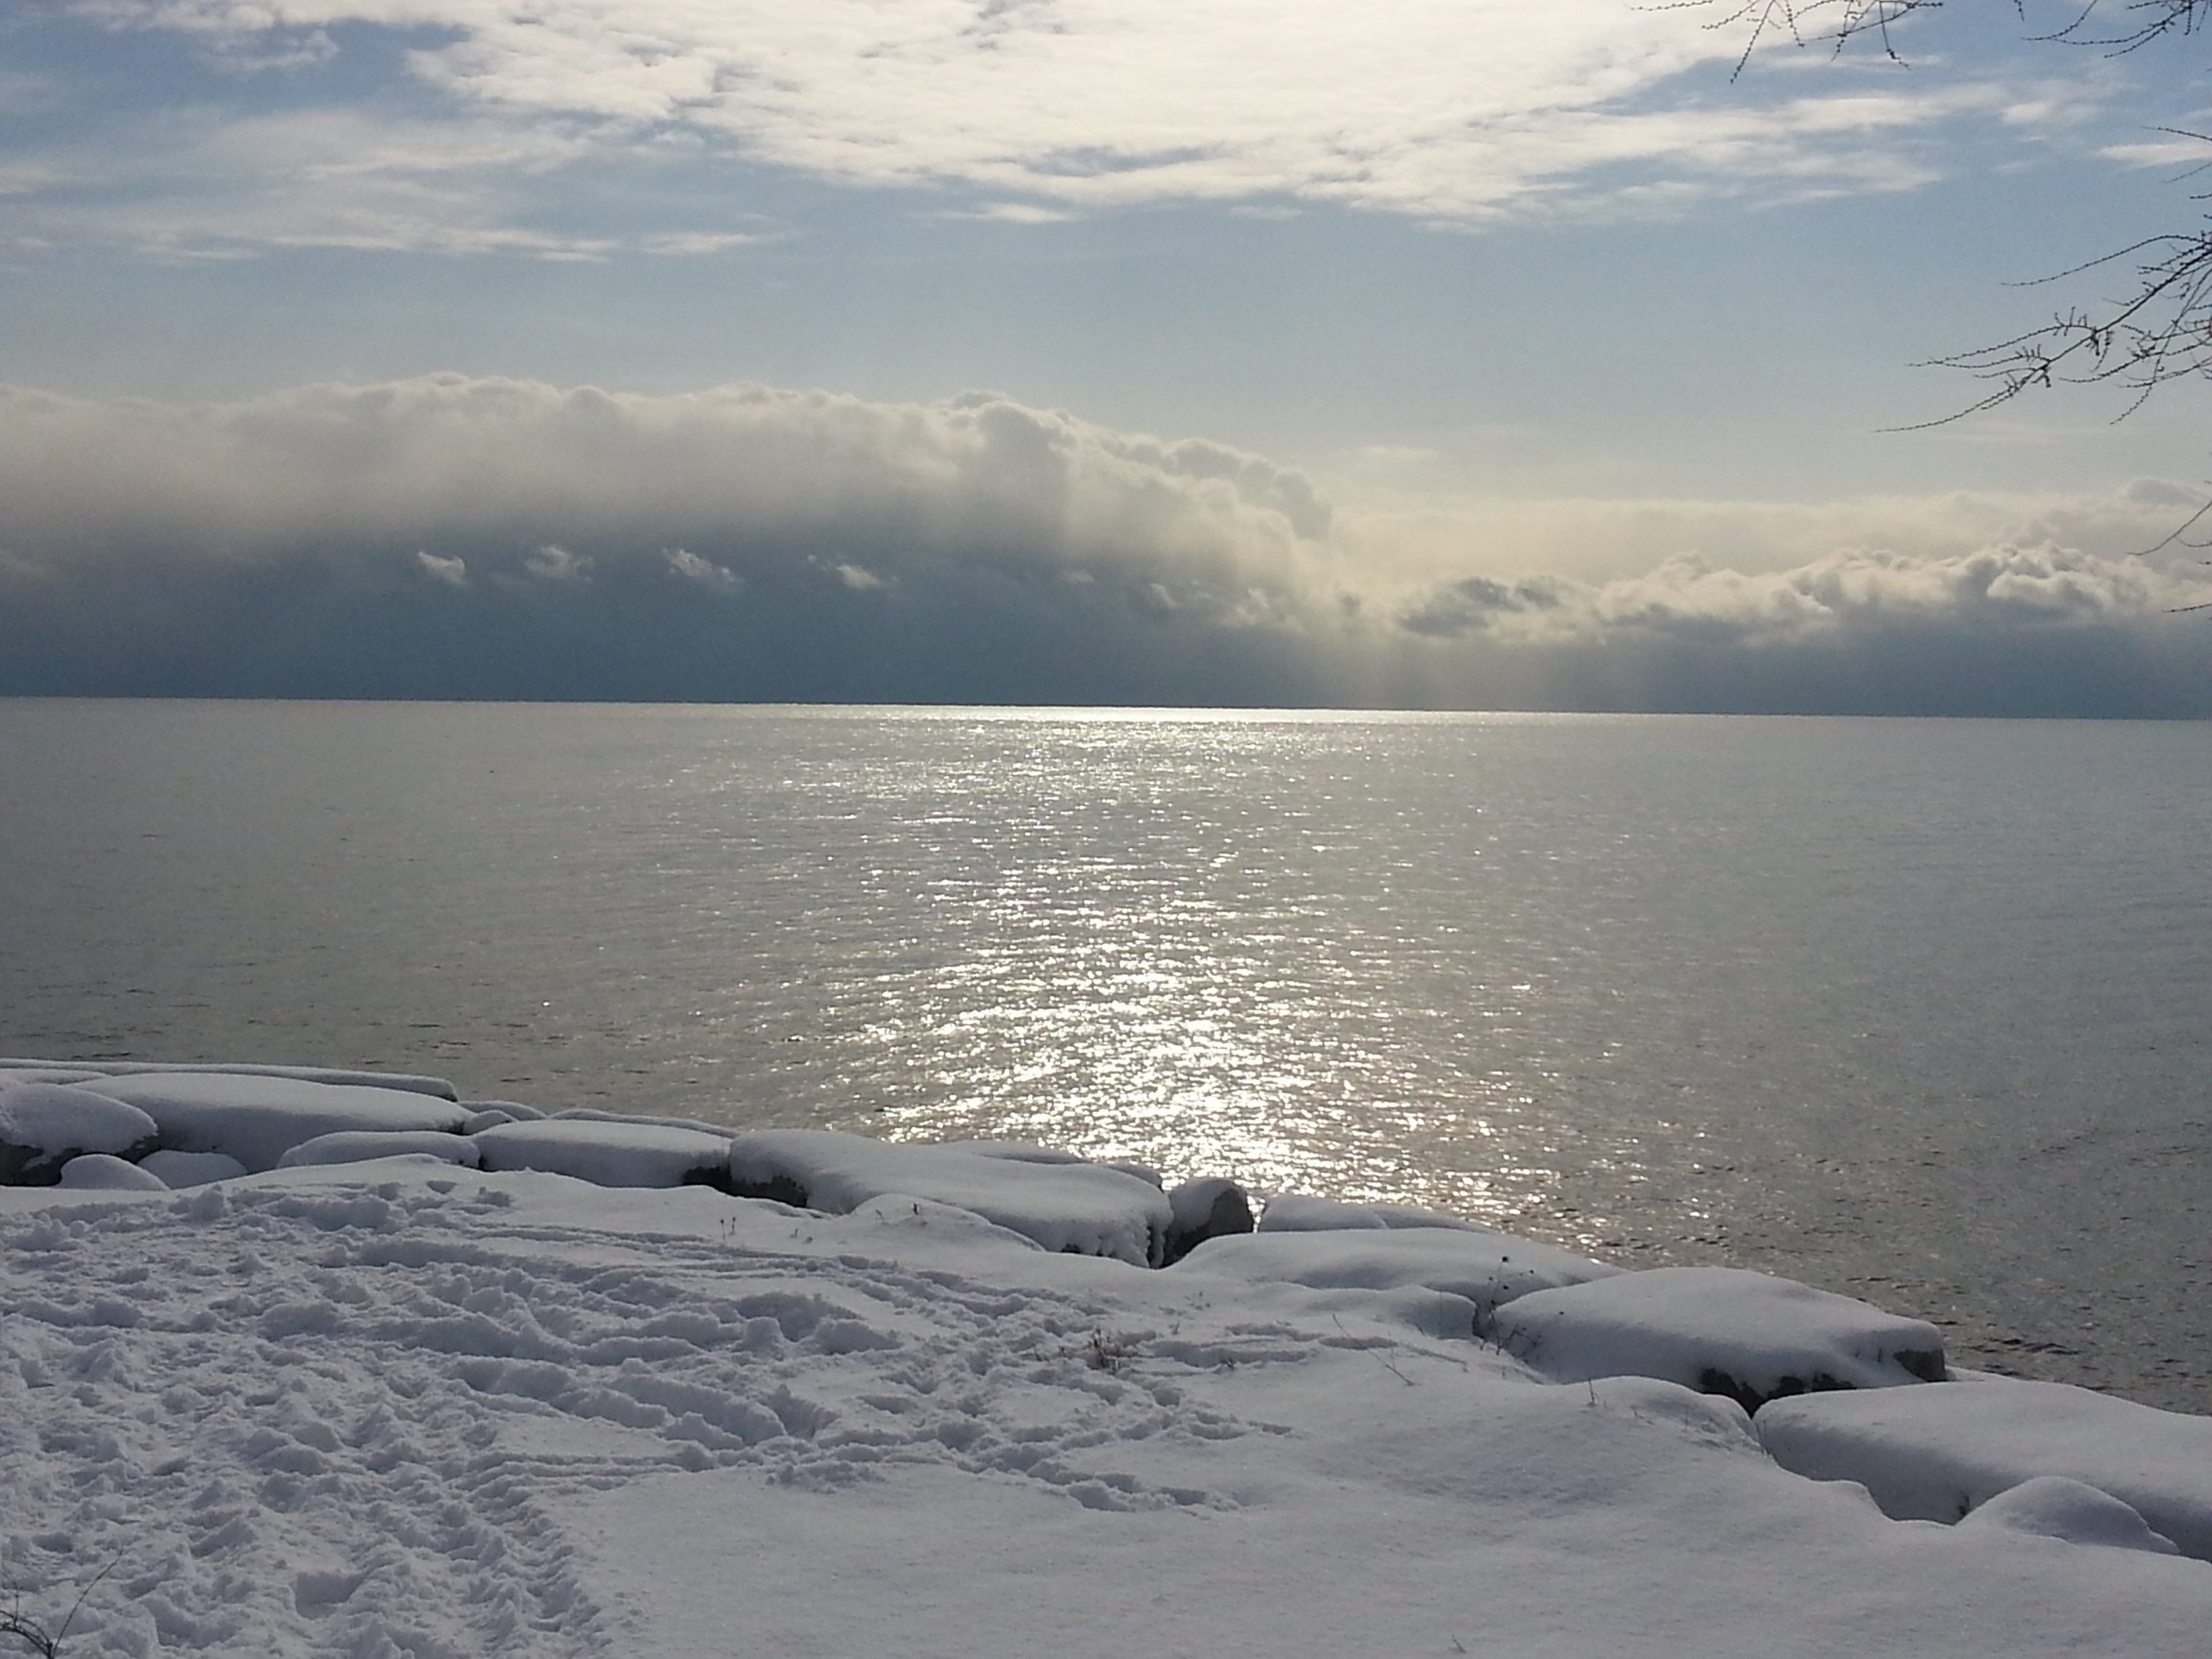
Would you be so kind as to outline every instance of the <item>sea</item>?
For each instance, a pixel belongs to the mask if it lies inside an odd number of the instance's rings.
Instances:
[[[0,1053],[76,1059],[291,1061],[436,1072],[472,1097],[912,1139],[1016,1138],[1289,1192],[1425,1205],[1639,1266],[1721,1263],[1779,1273],[1938,1322],[1957,1364],[2087,1384],[2168,1408],[2212,1413],[2212,725],[1177,710],[115,702],[0,700]]]

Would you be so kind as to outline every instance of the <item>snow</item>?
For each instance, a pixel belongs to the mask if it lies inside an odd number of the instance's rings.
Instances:
[[[420,1155],[473,1169],[480,1166],[481,1147],[470,1135],[435,1131],[345,1131],[320,1135],[289,1148],[277,1161],[280,1169],[317,1164],[361,1163],[387,1157]]]
[[[321,1083],[334,1085],[371,1087],[424,1095],[449,1101],[456,1099],[456,1091],[449,1080],[432,1076],[356,1069],[274,1065],[252,1062],[210,1063],[94,1061],[62,1063],[65,1067],[90,1076],[131,1077],[149,1074],[209,1073],[222,1076],[252,1076]],[[57,1069],[57,1062],[21,1058],[0,1060],[0,1074],[13,1070],[39,1072]]]
[[[2067,1385],[1996,1377],[1981,1377],[1942,1386],[1866,1395],[1835,1395],[1778,1402],[1759,1414],[1760,1436],[1778,1463],[1814,1480],[1852,1480],[1867,1488],[1886,1513],[1899,1517],[1954,1522],[2039,1476],[2059,1476],[2093,1487],[2132,1507],[2149,1526],[2190,1556],[2212,1562],[2212,1419],[2168,1413]]]
[[[1355,1204],[1301,1194],[1279,1194],[1269,1200],[1259,1220],[1257,1230],[1268,1232],[1402,1229],[1437,1229],[1486,1231],[1468,1221],[1407,1206],[1387,1204]]]
[[[1751,1409],[1775,1396],[1820,1389],[1882,1388],[1928,1381],[1943,1376],[1942,1338],[1931,1324],[1886,1313],[1863,1302],[1765,1274],[1730,1268],[1682,1267],[1627,1273],[1523,1297],[1498,1310],[1492,1334],[1499,1345],[1554,1380],[1577,1382],[1596,1376],[1641,1374],[1735,1396]]]
[[[1,1202],[0,1565],[31,1615],[58,1618],[98,1574],[64,1650],[74,1659],[209,1655],[706,1659],[736,1650],[799,1656],[1451,1655],[1697,1654],[1706,1659],[1932,1651],[1956,1659],[2196,1653],[2212,1614],[2212,1568],[2130,1540],[2115,1500],[2057,1482],[1954,1528],[1887,1519],[1856,1486],[1805,1480],[1773,1462],[1735,1402],[1640,1376],[1554,1386],[1492,1346],[1422,1335],[1402,1317],[1407,1290],[1322,1289],[1054,1253],[940,1201],[879,1194],[836,1217],[689,1188],[637,1190],[392,1159],[282,1170],[173,1197],[15,1188]],[[1982,1393],[1984,1385],[1947,1382],[1838,1400]]]
[[[424,1091],[325,1082],[283,1073],[148,1070],[108,1077],[101,1091],[140,1108],[159,1125],[163,1147],[181,1152],[223,1153],[255,1172],[275,1167],[286,1150],[317,1136],[343,1131],[459,1131],[470,1114],[457,1104]]]
[[[1252,1234],[1219,1237],[1196,1246],[1175,1270],[1248,1280],[1291,1283],[1317,1289],[1351,1288],[1372,1290],[1421,1288],[1463,1297],[1473,1305],[1471,1318],[1486,1322],[1498,1306],[1539,1290],[1576,1285],[1614,1275],[1620,1270],[1548,1245],[1497,1232],[1425,1228],[1397,1231],[1358,1229]]]
[[[522,1121],[541,1120],[550,1115],[538,1108],[526,1103],[506,1100],[470,1099],[458,1103],[474,1117],[482,1117],[494,1112],[501,1114],[503,1120]]]
[[[170,1188],[158,1176],[122,1158],[106,1153],[88,1153],[72,1158],[61,1168],[58,1186],[74,1190],[126,1191],[130,1190],[166,1192]]]
[[[491,1126],[470,1137],[485,1170],[544,1171],[610,1187],[665,1188],[700,1182],[719,1185],[726,1182],[730,1136],[698,1127],[664,1121],[623,1121],[596,1117],[564,1117]]]
[[[65,1163],[80,1153],[144,1154],[157,1139],[156,1125],[143,1111],[107,1096],[71,1084],[41,1081],[9,1081],[0,1073],[0,1182],[42,1183],[58,1179]]]
[[[1894,1650],[1979,1659],[2198,1653],[2212,1617],[2212,1425],[2047,1384],[1914,1381],[1893,1356],[1929,1328],[1784,1281],[1716,1270],[1627,1273],[1469,1224],[1330,1226],[1214,1238],[1170,1272],[1145,1271],[1171,1201],[1150,1182],[1097,1165],[791,1132],[729,1138],[691,1125],[580,1116],[294,1140],[289,1165],[255,1175],[216,1152],[72,1158],[58,1186],[0,1189],[0,1575],[21,1613],[57,1625],[82,1592],[68,1659],[253,1654],[265,1659],[708,1659],[727,1654],[1054,1656],[1698,1654],[1700,1659],[1848,1659]],[[1576,1341],[1633,1371],[1723,1361],[1765,1381],[1825,1371],[1900,1385],[1743,1405],[1656,1375],[1588,1375]],[[705,1145],[724,1180],[809,1187],[810,1209],[682,1182]],[[558,1170],[463,1168],[432,1152],[538,1157]],[[224,1178],[171,1194],[143,1182],[213,1170]]]
[[[728,1164],[734,1189],[830,1212],[848,1212],[871,1199],[890,1194],[924,1198],[969,1210],[1054,1251],[1114,1257],[1137,1265],[1156,1265],[1163,1259],[1174,1215],[1164,1192],[1139,1176],[1086,1163],[1042,1163],[985,1155],[953,1147],[893,1144],[829,1131],[791,1130],[740,1134],[730,1145]]]
[[[194,1152],[162,1148],[139,1160],[137,1168],[153,1175],[171,1188],[190,1188],[236,1178],[249,1173],[244,1164],[223,1152]]]
[[[2022,1534],[2048,1537],[2062,1543],[2138,1550],[2166,1554],[2179,1553],[2178,1547],[2164,1534],[2153,1531],[2135,1508],[2088,1485],[2061,1476],[2035,1476],[2004,1492],[1975,1509],[1959,1523],[1964,1529],[1997,1526]]]

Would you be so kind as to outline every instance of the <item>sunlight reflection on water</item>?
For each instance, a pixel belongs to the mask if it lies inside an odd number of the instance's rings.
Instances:
[[[2179,825],[2212,822],[2212,731],[2198,726],[1268,714],[0,703],[0,1033],[15,1049],[179,1059],[289,1058],[442,1069],[475,1094],[923,1138],[1009,1135],[1282,1189],[1425,1204],[1638,1261],[1724,1261],[1776,1267],[1946,1320],[1962,1351],[2002,1362],[2041,1351],[2062,1373],[2212,1407],[2212,1274],[2198,1214],[2209,1161],[2203,1010],[2212,1004],[2212,871]]]

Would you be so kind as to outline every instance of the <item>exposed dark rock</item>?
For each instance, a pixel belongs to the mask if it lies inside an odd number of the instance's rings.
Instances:
[[[1168,1194],[1174,1218],[1156,1265],[1172,1265],[1201,1243],[1217,1237],[1255,1231],[1255,1219],[1247,1195],[1234,1182],[1220,1177],[1204,1177],[1182,1183]]]
[[[1771,1389],[1763,1392],[1717,1368],[1709,1367],[1701,1371],[1698,1379],[1698,1392],[1729,1397],[1743,1407],[1747,1413],[1753,1414],[1768,1401],[1811,1393],[1848,1390],[1855,1386],[1826,1373],[1816,1373],[1807,1379],[1794,1376],[1782,1376]]]
[[[810,1207],[808,1190],[795,1179],[787,1175],[775,1175],[764,1179],[748,1181],[736,1180],[726,1167],[720,1173],[722,1176],[721,1189],[736,1197],[769,1200],[802,1209]]]
[[[58,1183],[63,1168],[72,1158],[88,1153],[110,1153],[134,1162],[154,1151],[160,1142],[155,1121],[137,1109],[99,1092],[73,1085],[33,1081],[0,1084],[0,1185],[49,1186]]]

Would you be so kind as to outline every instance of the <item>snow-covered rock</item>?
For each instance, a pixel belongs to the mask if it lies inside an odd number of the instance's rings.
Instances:
[[[1267,1232],[1437,1229],[1486,1232],[1492,1231],[1461,1218],[1408,1206],[1381,1203],[1357,1204],[1300,1194],[1281,1194],[1269,1200],[1257,1223],[1257,1231]]]
[[[110,1078],[178,1073],[210,1073],[225,1076],[252,1076],[323,1083],[334,1085],[370,1087],[422,1094],[453,1102],[457,1091],[448,1080],[432,1076],[344,1068],[285,1066],[249,1062],[134,1062],[115,1061],[65,1062],[22,1059],[0,1059],[0,1070],[68,1068]]]
[[[169,1190],[167,1183],[139,1165],[118,1156],[104,1153],[88,1153],[72,1158],[62,1168],[58,1185],[64,1189],[109,1191],[147,1190],[158,1192]]]
[[[1090,1164],[1135,1176],[1164,1191],[1165,1181],[1158,1168],[1133,1159],[1094,1158],[1025,1140],[995,1139],[969,1139],[928,1143],[944,1149],[1019,1163],[1053,1164]]]
[[[2063,1475],[2122,1500],[2186,1554],[2212,1562],[2212,1419],[2169,1413],[2071,1386],[1982,1376],[1940,1387],[1778,1401],[1757,1418],[1762,1440],[1782,1466],[1816,1480],[1850,1480],[1865,1486],[1885,1512],[1895,1517],[1955,1522],[2035,1476]]]
[[[468,1134],[434,1131],[346,1131],[321,1135],[288,1149],[278,1160],[279,1168],[365,1162],[385,1157],[424,1155],[470,1169],[480,1168],[480,1142]]]
[[[67,1083],[0,1080],[0,1185],[45,1185],[56,1183],[68,1161],[85,1153],[105,1153],[136,1158],[152,1150],[159,1139],[156,1123],[145,1111],[105,1094]]]
[[[1198,1245],[1212,1238],[1252,1233],[1255,1225],[1248,1195],[1237,1182],[1222,1177],[1203,1177],[1184,1182],[1168,1192],[1172,1219],[1164,1259],[1170,1265],[1182,1259]]]
[[[1741,1269],[1680,1267],[1624,1273],[1523,1297],[1498,1310],[1491,1333],[1498,1344],[1545,1376],[1566,1382],[1620,1374],[1654,1376],[1735,1398],[1754,1413],[1770,1400],[1810,1392],[1933,1382],[1945,1376],[1942,1336],[1934,1326],[1795,1282]]]
[[[2047,1537],[2069,1544],[2138,1550],[2163,1554],[2180,1553],[2172,1540],[2151,1528],[2134,1507],[2091,1486],[2061,1476],[2034,1477],[1997,1495],[1971,1512],[1960,1524],[1966,1528],[1998,1528],[2017,1534]]]
[[[1194,1249],[1176,1269],[1254,1281],[1290,1283],[1316,1289],[1398,1290],[1414,1286],[1468,1299],[1480,1324],[1501,1305],[1538,1291],[1583,1284],[1620,1274],[1620,1269],[1545,1244],[1501,1233],[1462,1229],[1407,1228],[1257,1233],[1215,1238]]]
[[[562,1175],[607,1187],[661,1188],[690,1185],[726,1186],[730,1138],[700,1127],[671,1122],[568,1116],[495,1125],[469,1137],[486,1170],[529,1170]]]
[[[193,1152],[219,1152],[235,1158],[251,1172],[275,1168],[286,1150],[319,1135],[346,1131],[459,1131],[469,1114],[457,1103],[423,1091],[329,1083],[269,1071],[235,1073],[200,1070],[138,1073],[110,1077],[101,1090],[142,1109],[158,1125],[164,1149]]]
[[[495,1111],[501,1114],[504,1121],[532,1121],[543,1120],[550,1115],[542,1109],[523,1103],[495,1099],[468,1099],[459,1103],[465,1109],[476,1116]]]
[[[1138,1176],[1089,1163],[1036,1163],[983,1155],[945,1146],[890,1143],[830,1131],[786,1130],[740,1134],[729,1145],[728,1164],[732,1191],[842,1215],[885,1194],[905,1194],[964,1208],[1053,1250],[1114,1257],[1141,1266],[1161,1263],[1174,1216],[1165,1193]]]
[[[1826,1659],[1893,1650],[1954,1659],[2185,1659],[2212,1623],[2212,1571],[2152,1548],[2084,1547],[2129,1536],[2117,1503],[2059,1481],[2017,1489],[1960,1527],[1893,1522],[1855,1484],[1802,1480],[1768,1457],[1737,1403],[1637,1376],[1552,1387],[1497,1352],[1443,1340],[1409,1311],[1459,1299],[1435,1291],[1307,1289],[1048,1253],[957,1206],[885,1194],[833,1217],[684,1188],[629,1190],[399,1158],[253,1174],[173,1202],[17,1188],[0,1193],[0,1456],[9,1605],[69,1632],[70,1659],[440,1655],[501,1659],[712,1659],[731,1652],[1119,1659],[1139,1652]],[[1058,1181],[1047,1166],[1001,1164],[1011,1179]]]
[[[138,1162],[138,1168],[154,1175],[170,1188],[192,1188],[240,1177],[249,1173],[242,1163],[226,1153],[187,1152],[165,1148],[154,1152]]]

